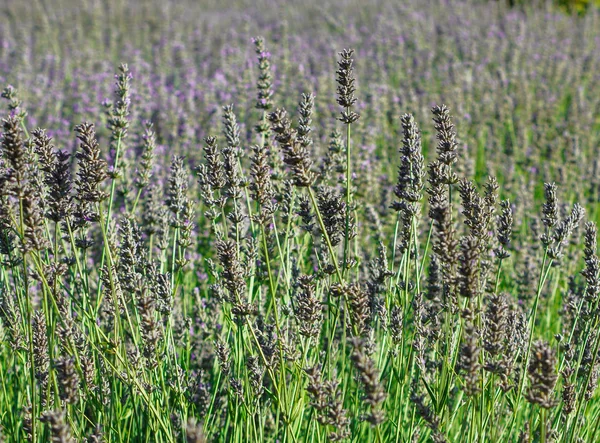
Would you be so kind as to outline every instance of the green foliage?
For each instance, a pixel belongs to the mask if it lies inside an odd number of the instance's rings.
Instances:
[[[600,220],[599,127],[600,91],[599,12],[567,15],[554,10],[493,8],[479,1],[385,2],[293,2],[278,10],[276,0],[237,0],[234,8],[216,1],[144,2],[56,0],[31,4],[10,0],[0,6],[0,77],[16,86],[4,88],[0,148],[0,441],[273,442],[376,442],[597,441],[600,437],[600,404],[596,382],[600,364],[600,292],[596,221]]]

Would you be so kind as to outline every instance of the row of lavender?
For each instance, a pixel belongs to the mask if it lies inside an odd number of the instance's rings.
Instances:
[[[407,2],[403,5],[308,2],[282,10],[268,0],[225,10],[222,5],[166,2],[125,3],[57,0],[54,5],[7,2],[0,20],[0,75],[7,84],[0,162],[0,425],[6,441],[193,441],[592,441],[598,437],[599,265],[594,221],[598,221],[600,110],[600,15],[572,18],[549,9],[520,11],[474,2]],[[129,60],[112,80],[114,58]],[[267,38],[249,38],[258,30]]]
[[[145,7],[114,4],[108,11],[95,2],[69,8],[64,1],[50,11],[27,8],[19,2],[8,2],[1,29],[0,79],[21,89],[22,100],[37,105],[28,110],[31,127],[47,127],[61,147],[73,148],[72,131],[77,121],[105,119],[103,103],[111,98],[111,80],[116,63],[127,60],[134,75],[132,121],[138,133],[146,120],[153,120],[162,151],[190,154],[218,121],[221,106],[234,102],[241,122],[253,113],[256,72],[252,65],[251,35],[264,34],[274,54],[275,90],[280,105],[293,109],[302,92],[311,92],[317,96],[316,113],[327,124],[318,131],[319,146],[325,146],[334,121],[335,104],[331,98],[335,87],[332,74],[338,48],[352,46],[365,61],[356,68],[363,91],[360,106],[370,114],[369,125],[359,125],[363,146],[389,145],[400,128],[396,116],[407,111],[424,121],[433,103],[451,102],[464,140],[482,170],[484,153],[490,164],[514,164],[527,170],[544,158],[558,156],[582,160],[581,165],[591,165],[594,158],[582,159],[577,147],[597,144],[594,110],[598,107],[597,13],[578,20],[556,12],[537,11],[526,16],[520,11],[495,10],[501,6],[485,4],[429,2],[393,7],[384,3],[365,8],[349,2],[327,7],[311,3],[279,10],[266,2],[251,9],[224,11],[202,6],[150,3]],[[252,128],[241,126],[245,143],[252,143]],[[548,172],[537,169],[541,182],[549,180]]]

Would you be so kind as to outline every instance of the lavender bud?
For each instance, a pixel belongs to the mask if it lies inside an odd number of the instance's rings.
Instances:
[[[341,113],[339,120],[346,124],[351,124],[359,119],[359,114],[351,110],[357,100],[354,94],[356,92],[355,79],[353,72],[353,61],[354,50],[350,49],[344,49],[340,54],[340,59],[338,62],[338,68],[336,72],[337,89],[338,98],[337,103],[344,109]]]
[[[431,110],[434,116],[435,127],[437,134],[438,144],[437,148],[438,156],[438,160],[445,165],[449,166],[457,161],[457,145],[455,128],[450,115],[450,110],[444,105],[436,106]]]
[[[547,343],[542,341],[536,341],[533,346],[528,368],[528,374],[530,382],[530,386],[528,391],[525,396],[530,403],[539,405],[541,408],[549,409],[555,406],[557,402],[553,395],[554,388],[557,380],[556,368],[557,362],[554,349]]]

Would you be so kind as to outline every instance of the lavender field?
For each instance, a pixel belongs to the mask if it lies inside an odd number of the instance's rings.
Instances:
[[[504,1],[448,0],[369,1],[185,0],[5,0],[0,3],[0,421],[0,442],[470,442],[600,442],[600,265],[597,243],[600,193],[600,8],[566,10],[549,4],[512,8]]]

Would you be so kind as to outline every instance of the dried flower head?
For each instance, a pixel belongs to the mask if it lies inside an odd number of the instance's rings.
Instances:
[[[208,183],[214,192],[215,191],[223,188],[226,184],[226,180],[224,174],[224,168],[223,161],[221,158],[216,138],[214,137],[207,137],[203,140],[205,141],[204,150],[204,156],[206,160],[206,168],[205,173],[202,179]]]
[[[35,375],[39,383],[44,397],[48,383],[49,369],[49,351],[46,327],[46,322],[43,313],[38,311],[33,316],[32,322]]]
[[[570,214],[557,225],[555,227],[551,240],[551,245],[548,249],[548,256],[553,259],[560,259],[563,254],[563,248],[567,243],[573,232],[579,225],[585,214],[585,209],[577,203],[575,203]]]
[[[504,259],[510,257],[510,254],[507,250],[510,245],[512,232],[513,218],[513,214],[510,202],[509,200],[503,200],[500,204],[502,211],[498,218],[497,227],[497,238],[499,245],[494,251],[496,255],[499,259]]]
[[[106,161],[101,158],[101,154],[96,136],[94,125],[86,122],[76,127],[77,137],[80,141],[79,149],[76,154],[79,166],[79,170],[75,182],[77,200],[82,203],[97,203],[102,201],[108,197],[107,193],[99,189],[101,183],[107,178]]]
[[[508,317],[508,295],[504,293],[494,294],[490,297],[486,310],[484,321],[484,335],[483,346],[486,351],[493,357],[501,355],[505,349],[508,329],[507,327]]]
[[[530,386],[528,391],[525,396],[530,403],[539,405],[541,408],[550,409],[558,403],[553,394],[555,385],[558,377],[556,373],[556,369],[557,361],[554,349],[547,343],[542,341],[538,341],[533,344],[528,369],[528,374],[530,382]]]
[[[257,84],[258,93],[257,96],[256,108],[267,111],[273,106],[272,98],[273,94],[272,85],[273,80],[272,79],[270,59],[271,55],[265,47],[264,37],[254,37],[253,41],[258,60],[259,74]]]
[[[183,223],[183,215],[186,208],[186,204],[188,199],[187,192],[189,184],[188,180],[188,176],[184,166],[184,161],[183,157],[177,156],[173,156],[170,169],[171,173],[168,180],[168,187],[166,204],[169,208],[173,216],[171,223],[173,227],[180,228]]]
[[[255,145],[252,149],[253,153],[252,160],[251,173],[253,180],[250,186],[253,199],[259,204],[260,212],[255,218],[258,222],[264,226],[270,223],[277,208],[275,197],[275,192],[273,188],[271,168],[268,161],[268,153],[265,145]]]
[[[316,289],[314,279],[310,276],[299,276],[296,285],[296,295],[294,299],[294,314],[298,322],[300,334],[307,337],[318,337],[321,329],[321,324],[323,313],[323,309],[321,305],[321,301],[315,296]]]
[[[299,112],[298,133],[298,139],[303,146],[307,148],[313,143],[311,136],[312,128],[312,118],[315,96],[311,94],[303,93],[299,105],[298,114]]]
[[[353,61],[354,50],[350,49],[344,49],[340,54],[340,59],[338,62],[338,68],[336,72],[337,77],[336,80],[338,85],[337,90],[338,97],[337,102],[344,109],[341,113],[340,121],[346,124],[351,124],[359,119],[359,114],[351,110],[357,100],[354,94],[356,91],[354,72]]]
[[[460,295],[471,299],[475,297],[479,294],[481,289],[480,284],[480,259],[479,242],[477,238],[469,235],[462,239],[460,249],[461,253],[459,261],[458,286]]]
[[[597,255],[597,229],[595,223],[589,221],[585,226],[585,234],[584,238],[585,246],[584,252],[585,256],[585,267],[582,273],[586,281],[585,298],[587,302],[591,305],[596,302],[597,298],[600,293],[600,260]]]
[[[2,121],[2,130],[1,157],[6,166],[2,172],[2,176],[0,184],[3,184],[1,192],[4,195],[8,194],[20,197],[24,194],[27,189],[29,174],[29,165],[28,156],[23,139],[21,124],[20,120],[14,116],[10,116]]]
[[[231,151],[235,156],[239,156],[241,152],[240,129],[233,109],[233,105],[228,105],[223,107],[223,133],[227,142],[227,150]]]
[[[135,186],[139,189],[147,187],[153,174],[153,171],[155,159],[156,139],[156,135],[154,131],[152,122],[146,121],[144,126],[144,133],[142,137],[141,157],[140,166],[138,169],[138,174],[135,181]]]
[[[291,126],[291,122],[287,117],[287,112],[283,109],[278,109],[268,115],[276,140],[279,144],[284,154],[284,161],[291,169],[294,176],[294,181],[296,186],[303,187],[311,186],[315,179],[315,174],[311,171],[312,161],[308,151],[298,138],[297,133]]]
[[[79,387],[80,379],[75,367],[74,359],[69,357],[60,357],[55,362],[60,390],[60,398],[68,404],[73,404],[77,402],[79,397]]]
[[[333,188],[322,186],[317,191],[317,197],[318,207],[321,214],[327,235],[332,245],[336,247],[342,240],[344,235],[346,204]]]
[[[435,127],[437,134],[438,144],[437,148],[438,156],[438,160],[442,163],[449,166],[457,161],[457,145],[455,128],[450,115],[450,110],[444,105],[436,106],[431,110],[434,116]]]
[[[217,253],[220,261],[224,269],[222,274],[224,286],[228,289],[232,297],[235,299],[244,293],[246,284],[242,265],[239,258],[237,247],[234,241],[230,240],[227,241],[219,239],[216,244]]]
[[[413,205],[421,200],[424,186],[424,177],[425,173],[424,162],[424,158],[421,151],[421,138],[420,133],[413,116],[409,114],[402,115],[403,139],[402,146],[400,150],[401,156],[401,162],[398,172],[398,181],[393,193],[400,199],[391,206],[397,211],[401,210],[408,205]],[[416,208],[411,210],[416,213]]]
[[[131,103],[130,94],[130,84],[132,77],[127,64],[121,64],[118,68],[118,72],[115,76],[116,81],[115,88],[115,97],[116,99],[108,118],[108,126],[112,133],[111,138],[111,149],[117,150],[117,144],[122,142],[127,135],[129,124],[129,108]]]
[[[463,317],[467,317],[465,320],[464,335],[463,342],[461,346],[457,365],[457,369],[461,371],[464,377],[464,386],[465,394],[469,396],[473,396],[477,394],[481,391],[481,382],[480,384],[481,375],[479,358],[481,351],[479,344],[477,329],[471,317],[472,313],[467,311],[467,313],[463,312]]]
[[[543,205],[543,217],[542,219],[544,224],[547,228],[551,228],[555,226],[559,219],[558,212],[558,202],[556,193],[557,187],[555,183],[544,183],[545,191],[545,197],[546,201]]]
[[[75,443],[76,440],[72,437],[70,426],[67,424],[65,411],[48,411],[43,413],[40,419],[41,422],[48,424],[51,442],[54,443]]]

